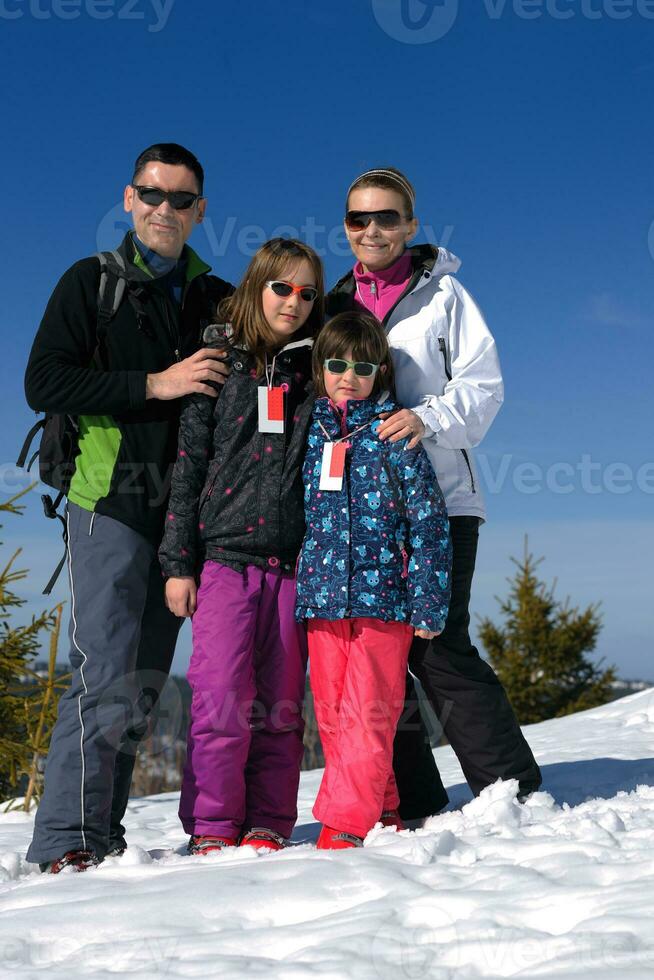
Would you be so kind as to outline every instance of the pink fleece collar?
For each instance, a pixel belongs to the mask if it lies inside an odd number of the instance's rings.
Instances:
[[[357,308],[366,310],[382,321],[401,297],[411,277],[412,271],[412,256],[410,251],[406,250],[399,259],[387,268],[374,272],[365,272],[361,263],[357,262],[353,270],[356,286],[354,301]]]
[[[353,272],[356,281],[368,284],[373,281],[382,289],[386,286],[405,283],[410,277],[412,266],[412,257],[409,251],[405,250],[399,258],[387,268],[371,272],[365,271],[360,260],[354,265]]]

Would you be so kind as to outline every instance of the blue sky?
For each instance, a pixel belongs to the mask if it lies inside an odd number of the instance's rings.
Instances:
[[[3,496],[14,486],[13,460],[33,416],[23,400],[22,377],[30,345],[51,289],[66,267],[82,256],[117,243],[127,224],[119,204],[137,151],[158,140],[176,140],[192,148],[207,169],[208,220],[191,242],[225,279],[239,279],[257,243],[279,232],[298,233],[323,252],[329,284],[345,272],[351,260],[340,229],[345,188],[366,167],[392,163],[407,172],[417,188],[418,239],[443,243],[463,260],[459,278],[479,301],[498,341],[506,382],[506,402],[480,451],[490,519],[482,534],[473,611],[489,614],[527,534],[534,553],[545,556],[542,575],[575,603],[602,602],[605,624],[598,651],[624,675],[654,678],[651,665],[654,460],[652,429],[654,210],[651,110],[654,84],[654,4],[641,0],[481,0],[473,5],[453,0],[342,0],[309,4],[302,0],[243,0],[238,4],[173,0],[0,0],[5,147],[0,164],[4,191],[2,357],[3,424],[0,428]],[[20,542],[31,574],[23,589],[32,611],[42,607],[38,593],[59,556],[58,531],[42,518],[37,494],[30,495],[24,518],[4,518],[3,554]],[[190,649],[185,637],[175,667],[183,671]],[[54,597],[67,596],[63,581]]]

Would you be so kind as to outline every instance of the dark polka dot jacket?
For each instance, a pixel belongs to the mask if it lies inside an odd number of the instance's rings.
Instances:
[[[258,432],[258,389],[267,382],[256,374],[253,358],[243,349],[231,348],[232,370],[217,399],[202,394],[185,398],[181,415],[177,458],[172,477],[170,498],[159,558],[166,577],[195,576],[207,558],[240,569],[250,564],[293,572],[304,533],[302,468],[314,396],[311,381],[311,339],[291,342],[275,358],[274,385],[283,388],[285,428],[284,434]]]

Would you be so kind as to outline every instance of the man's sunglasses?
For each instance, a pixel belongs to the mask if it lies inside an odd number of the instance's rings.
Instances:
[[[353,369],[356,377],[373,377],[381,365],[368,362],[358,361],[355,362],[340,358],[326,358],[323,363],[325,369],[334,374],[340,375],[345,373],[349,368]]]
[[[140,200],[144,203],[150,206],[159,206],[165,199],[174,210],[187,210],[198,200],[203,196],[201,195],[186,191],[166,192],[158,188],[154,187],[139,185],[132,185]]]
[[[347,228],[352,231],[361,231],[368,227],[373,220],[379,229],[391,230],[400,226],[404,220],[398,211],[390,209],[375,211],[360,211],[352,210],[347,212],[345,218],[345,223]]]
[[[287,297],[293,294],[299,294],[302,300],[306,302],[313,302],[317,297],[318,291],[315,287],[305,286],[299,286],[283,281],[266,281],[265,285],[273,291],[278,296],[283,297]]]

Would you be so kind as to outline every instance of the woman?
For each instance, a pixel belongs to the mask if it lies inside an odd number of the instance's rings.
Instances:
[[[503,384],[494,341],[474,300],[453,276],[461,264],[452,253],[432,245],[408,246],[417,231],[414,188],[406,177],[393,167],[366,171],[354,181],[347,192],[345,230],[357,263],[328,294],[328,315],[361,308],[378,316],[386,330],[393,357],[398,402],[408,407],[388,418],[379,430],[379,438],[394,441],[411,436],[411,447],[422,440],[447,503],[453,551],[452,598],[444,631],[432,641],[415,637],[408,660],[412,672],[418,677],[475,794],[497,779],[517,778],[521,797],[539,788],[541,773],[520,729],[505,692],[491,667],[481,659],[469,636],[469,599],[475,563],[479,527],[486,517],[471,449],[482,441],[503,401]],[[412,679],[407,680],[407,708],[396,735],[394,764],[401,800],[400,814],[408,820],[437,812],[448,801],[419,721]]]

